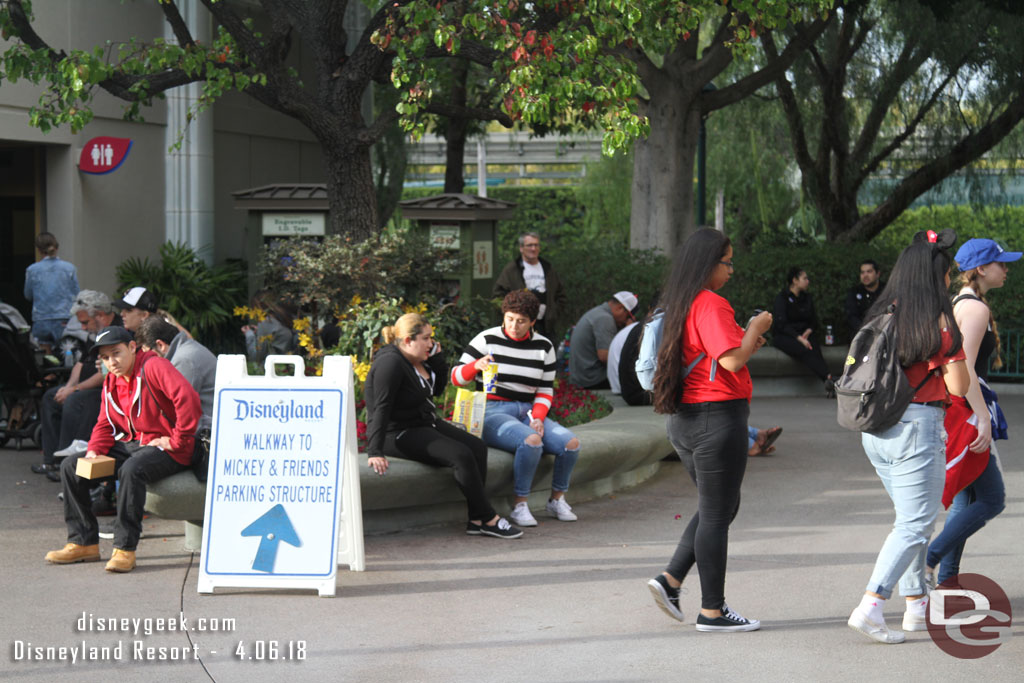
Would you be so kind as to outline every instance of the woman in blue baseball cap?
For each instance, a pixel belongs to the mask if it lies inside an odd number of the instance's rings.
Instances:
[[[970,378],[969,389],[964,397],[954,396],[945,416],[947,470],[942,502],[949,509],[943,530],[930,544],[926,558],[926,580],[933,584],[949,584],[959,573],[961,556],[967,539],[1004,509],[1005,490],[994,440],[1006,438],[1006,423],[995,394],[987,384],[990,357],[994,368],[1002,366],[997,326],[986,301],[986,292],[1003,286],[1007,277],[1008,263],[1021,259],[1022,252],[1008,252],[991,239],[970,239],[961,246],[954,258],[959,268],[958,283],[962,286],[953,303],[955,319],[961,330]]]

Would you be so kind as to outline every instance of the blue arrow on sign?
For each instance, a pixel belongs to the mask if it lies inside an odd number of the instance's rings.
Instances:
[[[257,571],[273,573],[273,570],[279,543],[283,541],[299,548],[302,544],[282,504],[277,504],[253,522],[241,532],[241,537],[258,536],[262,537],[252,568]]]

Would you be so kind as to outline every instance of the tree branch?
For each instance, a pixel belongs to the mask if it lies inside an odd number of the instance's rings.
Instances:
[[[842,242],[866,242],[875,236],[909,206],[914,200],[950,175],[978,159],[1000,142],[1024,117],[1024,93],[1018,89],[1019,94],[1009,104],[1004,112],[974,133],[965,137],[945,154],[922,166],[898,184],[887,200],[870,213],[863,216],[848,230],[840,236]]]
[[[801,24],[796,26],[796,34],[788,43],[783,51],[770,60],[765,67],[725,87],[701,95],[702,111],[705,113],[719,109],[739,101],[753,92],[784,75],[786,71],[801,53],[811,45],[824,30],[831,20],[831,16],[827,19],[818,19],[806,26]],[[767,36],[769,31],[762,35],[762,40]]]
[[[195,46],[195,42],[185,22],[178,9],[174,0],[167,0],[159,3],[165,19],[171,27],[174,34],[179,45],[184,48]]]

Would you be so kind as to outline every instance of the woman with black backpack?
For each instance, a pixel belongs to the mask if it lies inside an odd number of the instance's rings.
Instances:
[[[897,582],[907,602],[902,628],[911,631],[926,630],[927,590],[925,578],[925,554],[938,512],[945,475],[945,451],[943,441],[943,414],[948,395],[961,396],[967,391],[969,380],[961,338],[947,293],[951,260],[947,250],[956,240],[955,232],[945,229],[940,235],[930,231],[918,233],[911,245],[902,251],[886,287],[866,316],[866,322],[880,315],[894,315],[897,354],[911,386],[919,388],[897,424],[884,430],[862,433],[862,445],[892,501],[896,517],[894,525],[880,551],[863,598],[848,620],[848,626],[879,642],[893,645],[905,641],[903,632],[887,628],[882,611]]]
[[[658,606],[672,618],[684,620],[679,605],[679,585],[695,563],[698,568],[703,600],[695,629],[707,632],[751,631],[760,629],[760,621],[743,617],[725,604],[724,591],[729,527],[739,508],[740,490],[748,457],[747,424],[752,386],[746,362],[765,342],[763,335],[771,327],[772,315],[764,311],[752,319],[745,330],[736,323],[734,310],[727,300],[715,293],[733,276],[733,249],[727,236],[713,229],[702,229],[693,234],[679,249],[663,292],[661,306],[665,312],[654,380],[654,407],[657,412],[670,415],[667,424],[669,439],[698,487],[698,510],[689,523],[666,570],[647,583]]]

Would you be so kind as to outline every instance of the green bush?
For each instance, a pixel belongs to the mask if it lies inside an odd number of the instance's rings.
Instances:
[[[923,230],[938,230],[949,228],[956,230],[958,236],[957,249],[965,240],[973,238],[988,238],[1000,241],[1014,251],[1020,251],[1024,246],[1024,207],[1014,206],[973,208],[968,206],[947,206],[924,207],[906,211],[871,242],[877,245],[898,251],[910,243],[914,233]],[[1004,287],[991,293],[988,297],[993,314],[1003,329],[1024,329],[1024,309],[1019,305],[1024,298],[1024,270],[1017,264],[1010,264],[1010,274]]]
[[[201,342],[215,353],[244,353],[244,340],[232,315],[234,308],[244,303],[247,295],[245,263],[230,261],[222,265],[210,267],[197,257],[194,251],[186,245],[168,242],[160,247],[160,263],[153,263],[147,258],[131,258],[118,265],[115,272],[120,291],[135,286],[144,287],[153,292],[162,308],[171,314]]]

